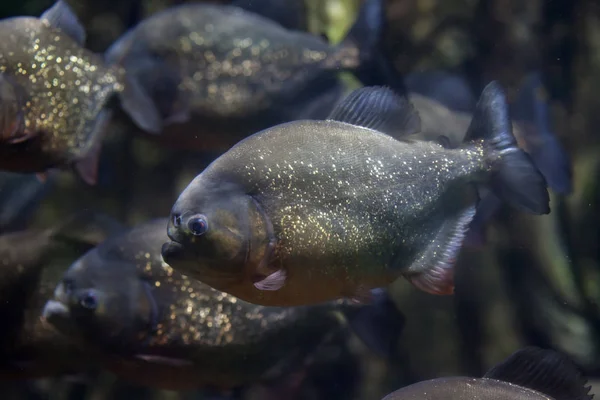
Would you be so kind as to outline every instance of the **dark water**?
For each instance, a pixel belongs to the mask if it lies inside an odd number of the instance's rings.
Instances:
[[[525,2],[509,0],[392,0],[385,2],[386,27],[382,41],[376,45],[380,60],[360,70],[325,77],[307,91],[291,94],[292,106],[282,118],[293,120],[322,114],[348,91],[360,86],[360,81],[386,85],[398,90],[405,84],[421,116],[425,140],[444,136],[456,145],[461,144],[478,96],[487,83],[495,79],[506,89],[519,145],[529,153],[549,185],[551,214],[541,216],[525,214],[493,201],[478,216],[483,220],[460,251],[455,268],[455,293],[451,296],[437,296],[421,291],[401,278],[389,287],[390,297],[406,319],[404,328],[395,340],[393,354],[383,357],[346,325],[324,333],[322,343],[307,352],[291,367],[282,368],[267,382],[258,380],[236,388],[187,387],[179,392],[136,382],[136,371],[120,372],[73,340],[56,332],[41,320],[42,309],[69,266],[91,248],[121,230],[105,224],[78,225],[46,249],[42,236],[28,235],[0,247],[0,312],[0,394],[6,399],[234,399],[378,399],[405,385],[442,376],[479,376],[522,347],[531,345],[555,350],[569,357],[593,383],[600,382],[600,275],[598,243],[600,237],[598,139],[598,75],[600,34],[594,29],[600,17],[595,1],[540,0]],[[96,186],[85,184],[67,168],[40,182],[32,175],[0,171],[0,231],[2,235],[28,229],[47,229],[68,222],[72,215],[83,210],[101,214],[126,228],[157,218],[167,218],[176,199],[194,177],[244,135],[227,125],[213,124],[212,116],[198,119],[175,134],[207,135],[200,150],[175,137],[162,140],[139,132],[120,110],[103,143]],[[136,0],[86,2],[68,1],[87,32],[85,47],[100,55],[129,29],[154,13],[183,2]],[[270,17],[338,43],[353,23],[360,0],[284,1],[271,0],[266,6],[248,1],[241,4],[257,12],[268,8]],[[45,0],[5,1],[0,4],[0,18],[24,15],[39,16],[54,3]],[[212,355],[226,365],[228,355],[216,352]],[[289,342],[289,354],[298,351],[297,343]],[[33,262],[23,257],[39,254]],[[155,376],[165,376],[159,367]]]

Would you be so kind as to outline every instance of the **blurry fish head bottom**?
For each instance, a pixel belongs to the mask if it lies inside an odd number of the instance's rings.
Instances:
[[[246,282],[245,278],[256,279],[253,275],[261,265],[266,263],[274,247],[273,229],[270,220],[254,197],[244,192],[241,187],[232,184],[204,180],[197,177],[181,195],[173,207],[167,230],[169,238],[173,241],[163,244],[162,255],[165,262],[180,272],[197,279],[219,290],[226,291],[230,286]]]
[[[104,268],[90,259],[95,253],[88,253],[88,257],[84,256],[70,267],[54,291],[53,298],[46,303],[42,315],[46,322],[54,326],[57,330],[75,340],[86,343],[94,343],[100,348],[111,348],[128,349],[148,331],[152,331],[157,312],[154,299],[146,283],[139,279],[129,265],[114,263]]]

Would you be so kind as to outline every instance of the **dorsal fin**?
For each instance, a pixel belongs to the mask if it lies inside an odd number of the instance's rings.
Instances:
[[[54,5],[43,13],[40,18],[48,21],[50,25],[58,29],[59,29],[70,37],[81,46],[84,46],[86,38],[85,30],[77,17],[69,5],[63,0],[58,0]]]
[[[488,371],[483,377],[504,381],[535,390],[557,400],[591,400],[594,396],[589,394],[590,387],[586,386],[587,380],[569,359],[557,352],[534,347],[526,347],[516,352],[505,360]]]
[[[407,98],[398,96],[390,88],[375,86],[359,88],[352,92],[334,108],[328,119],[343,122],[376,130],[395,137],[411,135],[420,132],[421,121],[417,111]]]

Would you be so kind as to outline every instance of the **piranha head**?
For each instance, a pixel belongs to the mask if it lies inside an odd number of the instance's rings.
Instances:
[[[8,77],[0,73],[0,144],[13,144],[22,142],[30,138],[25,131],[25,117],[23,109],[25,105],[25,99],[23,91],[21,87]]]
[[[163,244],[162,253],[164,261],[172,267],[219,290],[226,291],[228,287],[252,279],[252,274],[268,255],[268,244],[271,240],[272,232],[269,221],[257,201],[240,187],[231,183],[211,180],[201,174],[193,180],[182,193],[172,209],[168,227],[168,236],[173,241]]]
[[[114,260],[102,261],[97,249],[93,249],[72,265],[56,288],[52,299],[47,302],[43,311],[43,319],[62,333],[79,342],[87,344],[92,343],[102,349],[121,350],[131,351],[135,343],[144,338],[147,332],[152,332],[157,316],[157,308],[148,283],[137,276],[134,264]]]

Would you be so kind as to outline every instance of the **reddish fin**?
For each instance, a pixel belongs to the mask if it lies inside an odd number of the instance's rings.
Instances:
[[[454,260],[449,260],[448,265],[439,265],[434,268],[415,275],[407,276],[407,279],[418,288],[428,293],[436,295],[452,295],[454,292],[454,270],[452,267]]]
[[[465,235],[472,220],[475,214],[475,206],[469,206],[453,219],[447,220],[435,239],[422,255],[405,275],[408,280],[417,287],[425,292],[437,295],[452,295],[454,292],[454,266],[459,253],[464,241]]]
[[[85,157],[77,161],[74,166],[77,172],[84,182],[88,184],[93,186],[97,183],[98,169],[101,147],[99,143],[92,147]]]
[[[155,355],[139,354],[134,357],[152,363],[158,364],[167,365],[178,367],[182,367],[194,365],[191,361],[174,358]]]
[[[36,176],[38,180],[42,183],[45,183],[47,181],[48,177],[48,172],[42,172],[40,173],[36,173]]]
[[[284,270],[279,270],[269,275],[265,278],[259,281],[254,283],[254,286],[258,289],[264,291],[275,291],[280,289],[284,286],[287,275]]]

